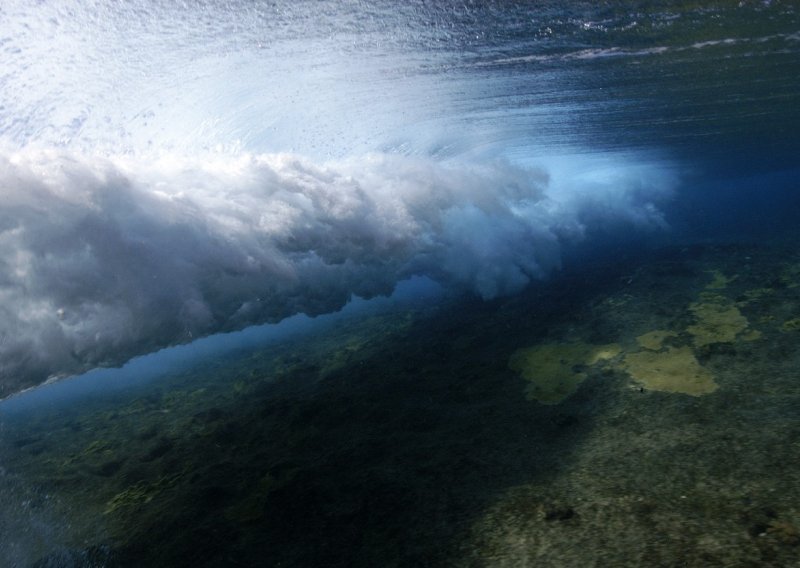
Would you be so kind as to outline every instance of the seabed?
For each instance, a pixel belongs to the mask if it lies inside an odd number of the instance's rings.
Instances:
[[[0,416],[1,552],[20,566],[783,567],[800,565],[800,254],[795,247],[695,246],[650,252],[645,258],[598,264],[532,286],[525,294],[486,303],[465,299],[353,318],[328,331],[248,352],[150,383],[130,392],[94,398],[69,407]],[[38,557],[16,563],[32,550]]]

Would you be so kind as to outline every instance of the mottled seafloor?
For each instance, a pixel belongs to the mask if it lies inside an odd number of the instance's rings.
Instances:
[[[42,551],[32,566],[306,566],[786,567],[800,564],[800,375],[800,253],[790,245],[721,245],[672,247],[567,271],[517,297],[485,303],[464,299],[357,315],[331,329],[240,354],[124,392],[61,406],[1,415],[4,552],[14,566],[31,566],[25,554]],[[735,306],[746,322],[733,339],[693,347],[698,363],[712,374],[717,390],[698,396],[653,390],[630,376],[619,362],[636,349],[637,337],[655,329],[671,331],[670,346],[691,345],[699,297]],[[575,343],[621,345],[615,364],[573,366],[584,377],[573,394],[556,404],[542,404],[530,396],[531,384],[509,367],[509,359],[519,347]]]

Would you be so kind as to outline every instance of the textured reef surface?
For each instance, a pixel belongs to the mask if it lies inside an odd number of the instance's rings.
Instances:
[[[39,549],[38,566],[639,566],[746,567],[795,565],[800,553],[800,427],[798,422],[800,350],[800,255],[793,248],[708,245],[652,251],[641,257],[590,265],[535,286],[520,296],[487,302],[459,299],[428,306],[355,316],[328,330],[245,352],[131,390],[93,398],[76,405],[2,414],[4,533],[23,536],[6,546],[9,553]],[[13,524],[51,528],[18,531]]]

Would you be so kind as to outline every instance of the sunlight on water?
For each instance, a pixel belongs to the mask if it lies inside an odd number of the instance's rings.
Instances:
[[[496,154],[533,148],[549,150],[647,147],[675,144],[674,138],[730,137],[745,130],[764,137],[790,113],[796,118],[793,74],[800,42],[792,5],[748,3],[682,12],[668,6],[599,8],[590,3],[545,3],[538,7],[411,2],[402,5],[323,2],[226,4],[202,1],[172,6],[140,0],[111,8],[103,2],[42,4],[32,11],[27,2],[11,1],[3,9],[2,47],[6,62],[0,132],[16,144],[40,143],[65,145],[86,150],[180,152],[205,150],[292,151],[320,159],[379,150],[450,155],[479,150]],[[747,101],[747,114],[738,106]],[[759,82],[742,80],[757,75]]]

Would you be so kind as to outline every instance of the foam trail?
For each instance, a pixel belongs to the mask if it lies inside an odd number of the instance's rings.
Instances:
[[[97,157],[52,150],[26,149],[0,157],[0,181],[5,195],[0,210],[0,368],[4,395],[56,375],[71,374],[98,366],[119,365],[134,356],[210,334],[283,319],[295,313],[318,314],[337,310],[354,295],[367,298],[391,292],[397,281],[415,275],[427,276],[446,286],[473,290],[484,298],[513,293],[559,266],[561,244],[578,239],[594,222],[608,224],[613,218],[646,227],[664,224],[655,203],[667,196],[664,185],[643,186],[639,174],[571,191],[560,187],[557,197],[550,194],[548,176],[542,169],[520,168],[501,162],[481,166],[445,164],[426,159],[377,154],[320,165],[290,154],[144,159],[127,156]]]

